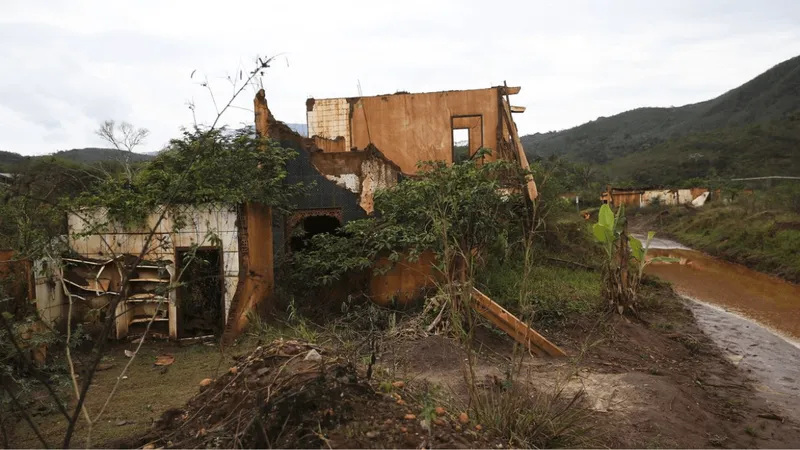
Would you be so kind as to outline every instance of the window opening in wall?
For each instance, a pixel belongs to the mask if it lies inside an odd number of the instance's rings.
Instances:
[[[177,290],[178,338],[185,338],[220,334],[224,325],[224,307],[222,261],[220,248],[208,248],[195,249],[188,248],[177,248],[177,273],[181,274],[181,285]]]
[[[341,225],[340,221],[335,217],[324,215],[316,215],[306,217],[294,227],[291,231],[290,247],[292,251],[301,250],[307,246],[313,236],[324,233],[328,233],[333,234],[337,233]]]
[[[453,153],[453,163],[459,163],[468,160],[470,157],[470,134],[468,128],[454,128],[452,131]]]

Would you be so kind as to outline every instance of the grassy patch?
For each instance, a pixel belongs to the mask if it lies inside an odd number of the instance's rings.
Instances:
[[[199,383],[203,378],[214,378],[228,370],[233,363],[231,357],[249,349],[242,346],[227,349],[225,354],[220,353],[219,347],[199,344],[183,347],[168,343],[155,343],[144,345],[137,355],[101,420],[92,429],[92,447],[113,445],[114,442],[141,435],[150,429],[152,422],[168,409],[181,407],[189,398],[198,393]],[[92,416],[97,414],[109,394],[128,359],[124,354],[125,345],[118,345],[111,348],[103,363],[112,365],[110,369],[97,372],[87,399],[87,407]],[[53,412],[37,419],[40,429],[50,445],[60,446],[66,427],[66,421],[59,413]],[[36,447],[41,446],[29,428],[21,424],[14,431],[11,441],[13,447]],[[87,429],[82,416],[72,444],[81,447],[86,444]],[[165,369],[153,365],[157,355],[172,354],[176,361]]]
[[[521,258],[510,258],[503,263],[490,264],[480,275],[479,284],[492,299],[511,311],[538,322],[545,322],[551,324],[563,324],[577,316],[587,315],[597,310],[602,304],[600,293],[601,276],[599,272],[545,264],[535,265],[525,281],[524,276],[524,264]]]

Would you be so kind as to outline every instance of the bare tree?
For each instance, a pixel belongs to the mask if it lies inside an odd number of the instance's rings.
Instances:
[[[123,121],[118,124],[113,120],[105,120],[95,132],[100,137],[124,154],[124,167],[126,175],[129,180],[132,179],[133,173],[130,164],[130,157],[136,148],[144,143],[149,134],[149,130],[142,128],[136,128],[128,122]]]

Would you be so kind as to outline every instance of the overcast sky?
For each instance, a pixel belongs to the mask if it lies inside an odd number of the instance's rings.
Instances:
[[[524,87],[512,103],[528,107],[526,114],[515,116],[522,134],[562,129],[640,106],[675,106],[709,99],[737,86],[782,61],[800,54],[800,1],[633,0],[629,1],[416,1],[312,1],[43,0],[0,0],[0,149],[31,155],[104,144],[93,132],[104,119],[124,120],[152,131],[143,151],[156,151],[193,121],[186,101],[195,101],[199,122],[213,121],[213,105],[207,90],[197,84],[207,77],[219,103],[230,98],[231,86],[224,77],[250,67],[255,56],[282,54],[262,78],[271,110],[283,122],[305,123],[305,98],[356,96],[359,79],[363,94],[478,88],[507,83]],[[253,121],[251,112],[235,109],[222,119],[231,126]],[[236,105],[249,109],[254,94],[247,90]]]

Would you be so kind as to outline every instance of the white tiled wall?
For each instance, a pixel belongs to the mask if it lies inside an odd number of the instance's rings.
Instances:
[[[349,122],[349,105],[346,99],[342,98],[314,100],[313,110],[307,112],[307,123],[309,136],[318,136],[333,139],[339,136],[345,137],[345,147],[348,151],[351,147],[350,143]]]
[[[225,317],[234,294],[239,274],[238,231],[236,227],[236,208],[229,206],[207,206],[205,207],[183,207],[182,214],[185,219],[185,227],[175,230],[173,218],[168,213],[158,226],[157,233],[148,248],[146,259],[175,261],[175,247],[188,247],[192,245],[211,246],[210,233],[221,239],[225,292]],[[152,214],[147,220],[147,226],[140,229],[123,230],[120,226],[109,224],[97,230],[96,234],[81,236],[75,236],[93,227],[88,226],[105,222],[105,211],[98,210],[91,213],[84,211],[81,216],[70,215],[68,219],[70,230],[69,244],[72,249],[83,257],[101,259],[120,254],[139,254],[150,230],[156,226],[161,211]]]

